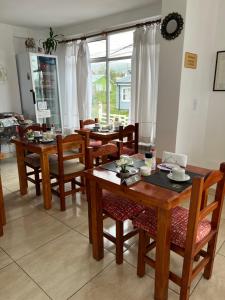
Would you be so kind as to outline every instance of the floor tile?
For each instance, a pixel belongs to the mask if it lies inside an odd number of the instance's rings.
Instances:
[[[225,256],[225,242],[224,242],[219,250],[219,252],[218,253],[224,256]]]
[[[51,298],[61,300],[66,299],[79,289],[111,262],[114,260],[114,255],[106,251],[104,259],[99,262],[92,258],[92,248],[89,244],[87,238],[71,230],[71,231],[58,238],[19,260],[18,263],[47,293]]]
[[[201,280],[195,289],[190,299],[191,300],[203,300],[201,299],[208,300],[216,299],[220,300],[224,299],[225,291],[225,283],[224,285],[225,279],[225,257],[221,255],[216,255],[214,263],[213,274],[211,279],[207,280],[203,278]]]
[[[104,220],[104,230],[115,236],[115,229],[116,231],[115,221],[109,218],[108,218]],[[88,221],[86,221],[86,222],[76,227],[75,226],[75,230],[88,237]],[[109,241],[108,239],[104,238],[104,248],[114,253],[115,253],[115,244]],[[138,238],[138,235],[135,236],[128,240],[124,243],[124,251],[128,249]],[[132,222],[130,221],[125,221],[124,224],[124,232],[125,234],[132,230],[133,229]]]
[[[3,251],[0,249],[0,269],[6,266],[12,262],[11,258]]]
[[[68,231],[67,227],[42,211],[37,210],[33,213],[27,216],[23,217],[11,222],[7,223],[4,229],[4,236],[0,240],[0,247],[4,249],[13,259],[17,259],[25,255],[49,241]]]
[[[136,275],[136,270],[131,266],[125,262],[120,266],[113,263],[78,292],[69,299],[74,300],[84,300],[88,299],[97,300],[101,299],[114,300],[128,299],[131,300],[149,300],[153,299],[154,287],[154,280],[147,276],[140,278]],[[169,300],[178,300],[178,295],[169,290]]]
[[[49,214],[53,216],[60,221],[70,227],[73,228],[87,221],[88,219],[88,204],[85,195],[80,194],[82,193],[78,193],[74,196],[70,196],[66,197],[66,211],[60,211],[60,206],[58,197],[54,197],[54,200],[52,204],[52,209],[47,212]]]
[[[29,190],[27,195],[21,196],[19,191],[11,191],[4,194],[4,199],[6,215],[7,223],[11,221],[27,215],[33,213],[35,208],[38,208],[38,205],[42,205],[43,201],[41,197],[36,197],[35,193],[33,190]]]
[[[0,270],[0,299],[9,300],[45,300],[50,299],[20,268],[14,263],[13,263],[8,266]]]
[[[173,252],[171,252],[170,259],[170,270],[179,276],[181,276],[182,272],[182,267],[183,261],[182,257]],[[136,268],[137,267],[138,247],[138,242],[137,242],[131,246],[124,254],[124,260],[128,262]],[[180,292],[180,287],[171,281],[169,281],[169,288],[179,294]],[[198,283],[202,276],[202,275],[203,274],[199,273],[192,283],[191,288],[191,293],[195,287]],[[147,274],[153,278],[155,277],[155,273],[154,269],[147,265],[146,266],[146,274]],[[155,259],[155,251],[153,250],[151,255],[149,256]]]
[[[225,240],[225,220],[221,219],[219,227],[219,230],[217,242],[217,250],[221,247]]]

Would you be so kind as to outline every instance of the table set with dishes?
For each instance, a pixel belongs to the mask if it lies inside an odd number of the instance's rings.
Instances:
[[[28,188],[25,165],[24,151],[40,155],[40,165],[42,176],[42,189],[45,209],[51,209],[51,183],[49,161],[49,155],[58,154],[58,146],[59,140],[72,143],[73,138],[82,145],[82,150],[85,144],[85,151],[73,151],[73,156],[79,156],[82,167],[78,173],[81,178],[85,178],[85,185],[88,204],[89,238],[93,251],[93,257],[97,260],[101,260],[104,255],[104,249],[103,236],[116,244],[116,262],[119,264],[123,262],[123,243],[139,232],[139,243],[137,273],[141,278],[145,273],[145,264],[147,263],[155,269],[155,286],[154,299],[163,300],[168,299],[168,286],[169,278],[181,287],[180,299],[189,299],[189,289],[192,280],[200,270],[205,269],[204,274],[205,278],[210,278],[215,245],[224,192],[225,172],[225,167],[222,163],[219,171],[212,171],[205,168],[188,165],[186,155],[173,153],[164,151],[161,159],[156,159],[155,152],[151,151],[144,154],[137,153],[131,156],[124,154],[118,156],[117,145],[109,142],[120,137],[118,132],[103,132],[82,128],[67,137],[56,137],[57,143],[51,133],[35,130],[31,141],[29,134],[24,137],[12,139],[16,147],[20,189],[22,195],[26,194]],[[170,251],[175,251],[184,257],[183,273],[181,278],[170,272]],[[116,223],[116,238],[104,232],[103,219],[110,216]],[[215,203],[207,204],[208,189],[213,185],[218,183],[216,194]],[[126,235],[123,231],[123,222],[128,219],[133,222],[134,230]],[[100,145],[95,148],[84,142],[88,133],[89,138],[102,141]],[[203,257],[197,269],[192,270],[192,263],[199,254]],[[187,209],[185,210],[181,207],[182,203],[190,198],[190,217]],[[185,234],[183,245],[177,237],[178,242],[174,242],[174,235]],[[205,218],[211,211],[214,225],[206,223]],[[148,257],[146,253],[155,248],[155,260]],[[207,251],[201,249],[208,242],[212,244]],[[174,233],[174,228],[183,228],[185,233],[178,232]],[[108,161],[102,164],[101,157],[107,157]],[[115,154],[117,150],[117,159],[112,159],[111,154]],[[70,153],[67,160],[73,157]],[[189,241],[186,245],[185,238]],[[73,180],[71,186],[75,186]]]

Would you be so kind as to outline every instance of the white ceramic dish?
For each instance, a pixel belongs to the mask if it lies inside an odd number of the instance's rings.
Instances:
[[[41,143],[45,144],[46,143],[50,143],[54,141],[54,139],[43,139],[45,140],[40,140]]]
[[[176,164],[168,163],[160,163],[162,164],[158,164],[157,167],[159,169],[165,171],[170,171],[174,168],[180,167]]]
[[[138,173],[139,171],[139,170],[133,167],[129,167],[127,168],[129,172],[127,172],[128,177],[132,175],[134,175]],[[117,173],[120,174],[121,169],[119,166],[117,169]]]
[[[190,176],[187,174],[185,174],[185,178],[181,179],[177,180],[179,179],[174,179],[172,174],[171,173],[166,176],[171,180],[178,182],[184,182],[190,180]]]

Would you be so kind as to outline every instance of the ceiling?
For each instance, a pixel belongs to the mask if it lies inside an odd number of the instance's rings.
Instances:
[[[58,27],[84,22],[93,19],[114,14],[150,4],[158,2],[160,0],[37,0],[0,0],[0,23],[4,23],[17,26],[22,26],[36,28],[48,28],[49,26]]]

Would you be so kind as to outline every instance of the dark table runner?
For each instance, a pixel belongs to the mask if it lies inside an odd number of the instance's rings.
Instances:
[[[115,160],[114,162],[110,162],[100,166],[101,167],[104,169],[115,172],[117,172],[118,168],[117,164],[116,166]],[[138,159],[134,159],[133,161],[133,165],[129,166],[128,167],[127,169],[131,168],[135,168],[139,169],[140,167],[145,165],[145,161],[143,160]]]
[[[187,171],[185,172],[190,176],[190,180],[183,182],[177,182],[169,179],[167,176],[170,173],[162,171],[159,171],[149,176],[142,177],[142,180],[149,183],[168,189],[179,193],[186,189],[188,187],[192,185],[192,179],[195,177],[202,177],[202,175],[195,173]]]

